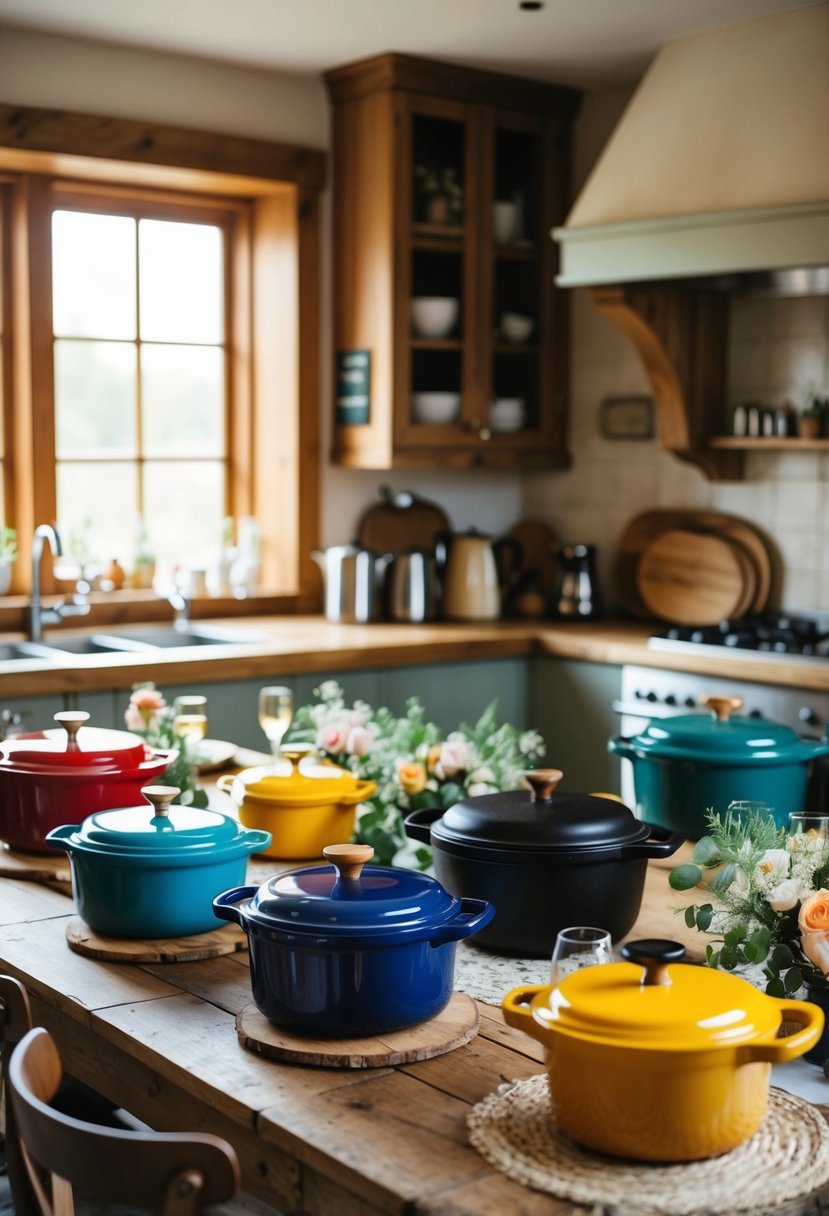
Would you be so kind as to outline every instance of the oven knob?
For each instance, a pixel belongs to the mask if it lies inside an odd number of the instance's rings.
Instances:
[[[651,691],[646,694],[645,699],[650,702],[656,702],[658,699],[656,692]]]
[[[664,704],[674,706],[677,704],[677,700],[676,696],[672,694],[667,694],[664,699]]]
[[[822,724],[820,717],[810,706],[802,706],[798,712],[798,717],[799,721],[807,725],[818,726]]]
[[[754,719],[759,719],[763,718],[762,710],[756,708],[751,710],[750,710],[747,716]]]

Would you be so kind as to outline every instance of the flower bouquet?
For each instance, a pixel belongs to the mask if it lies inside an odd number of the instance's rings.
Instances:
[[[197,745],[191,739],[178,735],[173,727],[176,714],[174,707],[168,705],[163,694],[150,682],[133,686],[125,715],[125,723],[128,729],[143,738],[149,747],[165,750],[172,748],[178,749],[178,756],[167,768],[163,775],[163,783],[177,787],[180,791],[178,803],[205,808],[208,804],[206,792],[199,786],[194,755]]]
[[[771,815],[758,811],[739,815],[730,810],[723,816],[707,811],[708,834],[697,841],[690,863],[673,868],[668,881],[674,890],[684,891],[700,887],[710,898],[685,908],[685,923],[719,939],[705,948],[707,965],[740,973],[775,997],[793,996],[805,985],[808,989],[829,994],[829,842],[825,834],[814,829],[791,834],[776,825]]]
[[[540,734],[496,722],[497,701],[492,702],[474,725],[463,724],[446,736],[427,717],[418,697],[408,699],[405,716],[397,717],[387,708],[374,709],[359,699],[347,708],[339,683],[329,679],[314,691],[318,702],[297,709],[286,742],[311,742],[324,757],[378,786],[375,795],[359,808],[355,834],[358,840],[375,848],[375,860],[383,864],[404,864],[426,869],[431,861],[431,849],[408,840],[402,823],[411,810],[432,807],[447,808],[464,797],[521,788],[524,770],[534,767],[545,749]]]

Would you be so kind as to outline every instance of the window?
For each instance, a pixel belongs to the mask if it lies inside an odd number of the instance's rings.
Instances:
[[[22,146],[0,149],[0,235],[0,409],[0,497],[22,541],[15,586],[25,593],[28,542],[35,524],[56,518],[68,546],[87,559],[132,561],[139,525],[148,534],[161,571],[204,566],[217,551],[226,517],[257,519],[263,559],[258,609],[314,608],[317,579],[310,557],[318,525],[319,192],[323,184],[324,156],[316,151],[133,123],[61,114],[43,137],[21,108],[0,105],[0,117],[13,113]],[[93,614],[141,615],[140,592],[96,597]],[[14,625],[0,603],[0,624]]]

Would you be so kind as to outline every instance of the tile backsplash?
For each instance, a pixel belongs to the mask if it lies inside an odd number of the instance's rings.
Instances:
[[[563,541],[593,541],[599,548],[599,578],[610,608],[614,604],[613,559],[617,540],[626,522],[643,509],[672,506],[722,510],[752,521],[763,533],[771,552],[774,576],[770,606],[792,612],[829,611],[829,452],[757,452],[748,454],[743,482],[709,482],[699,470],[662,451],[657,441],[613,441],[601,437],[598,414],[604,397],[651,392],[636,353],[625,337],[592,307],[585,291],[573,292],[571,415],[572,468],[567,473],[528,475],[524,487],[524,514],[549,521]],[[734,298],[730,326],[728,401],[723,403],[723,430],[733,402],[750,399],[773,405],[789,400],[796,409],[802,408],[810,392],[829,393],[829,299],[825,297],[775,298]]]

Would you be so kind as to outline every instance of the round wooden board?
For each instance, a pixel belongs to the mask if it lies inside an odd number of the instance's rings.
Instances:
[[[673,529],[663,533],[648,544],[638,562],[636,573],[636,588],[643,602],[653,615],[666,621],[692,625],[713,624],[736,615],[738,607],[744,597],[744,567],[729,542],[716,536],[682,529]]]
[[[26,853],[13,850],[4,844],[0,844],[0,877],[14,878],[42,883],[71,896],[71,874],[70,865],[65,853],[56,852],[48,854]]]
[[[101,961],[139,963],[169,963],[198,961],[230,954],[247,949],[246,934],[234,924],[201,934],[176,938],[146,940],[110,937],[98,934],[80,919],[72,919],[67,926],[66,937],[69,947],[77,953]]]
[[[635,581],[638,562],[648,544],[665,531],[678,528],[714,534],[737,542],[745,548],[753,561],[756,572],[757,584],[753,601],[746,610],[750,615],[762,613],[768,602],[772,584],[772,566],[770,553],[763,535],[748,521],[723,512],[663,508],[643,511],[628,522],[619,538],[616,555],[614,577],[614,590],[619,605],[633,616],[648,619],[652,614],[643,602],[637,590]]]
[[[479,1015],[474,999],[463,993],[455,992],[444,1010],[429,1021],[398,1031],[375,1037],[348,1039],[314,1039],[292,1034],[270,1023],[253,1004],[247,1005],[237,1017],[236,1026],[240,1043],[245,1048],[273,1059],[310,1066],[358,1069],[375,1068],[419,1061],[444,1054],[470,1041],[478,1033]]]

